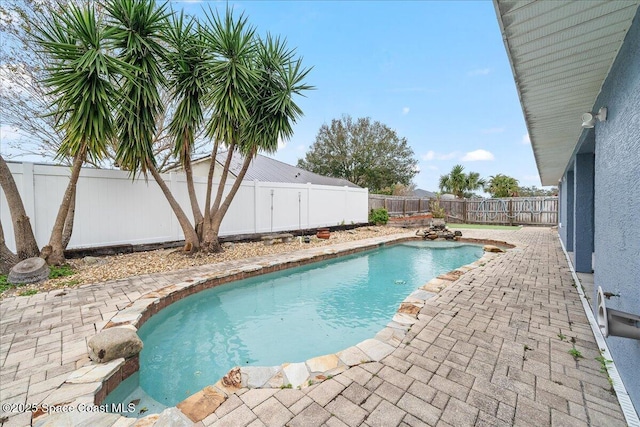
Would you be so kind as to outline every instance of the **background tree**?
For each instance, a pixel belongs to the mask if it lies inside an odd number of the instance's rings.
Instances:
[[[350,116],[346,115],[339,120],[333,119],[330,125],[323,124],[317,134],[315,142],[303,159],[298,160],[298,167],[323,175],[346,179],[362,187],[368,187],[373,194],[387,187],[391,188],[395,184],[410,185],[412,179],[417,173],[416,167],[418,162],[406,139],[398,136],[395,131],[377,121],[373,121],[369,118],[359,118],[354,122]]]
[[[502,174],[498,174],[494,176],[491,176],[485,187],[485,191],[491,194],[491,197],[497,198],[506,197],[517,197],[519,190],[518,180],[512,177]]]
[[[464,173],[464,167],[458,164],[453,167],[449,174],[444,175],[440,175],[439,186],[441,192],[453,194],[458,198],[471,197],[473,191],[483,188],[485,184],[485,180],[480,178],[480,174],[476,172]]]
[[[558,196],[558,187],[551,187],[547,189],[541,188],[535,186],[525,187],[520,186],[518,191],[519,197],[529,197],[552,196]]]

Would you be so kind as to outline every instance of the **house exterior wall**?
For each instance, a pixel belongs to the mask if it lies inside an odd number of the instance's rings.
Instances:
[[[605,301],[608,308],[640,315],[640,11],[636,16],[592,110],[597,112],[600,107],[608,107],[608,116],[606,122],[598,122],[595,127],[594,202],[594,245],[595,257],[594,272],[595,288],[601,286],[603,290],[621,295]],[[609,336],[607,343],[636,411],[640,411],[640,341],[627,338]],[[563,192],[561,213],[562,221],[569,217],[573,208],[565,196],[570,191],[566,191],[574,171],[568,171],[563,178]],[[560,229],[560,235],[569,250],[570,238],[566,230]],[[576,173],[575,180],[588,178],[589,174]],[[581,154],[575,154],[570,162],[575,162]],[[591,295],[592,301],[597,301],[595,292]]]
[[[200,161],[192,164],[192,172],[193,176],[195,176],[207,178],[208,176],[210,166],[211,162],[209,161]],[[219,180],[221,176],[222,172],[222,168],[217,166],[214,170],[214,180]]]

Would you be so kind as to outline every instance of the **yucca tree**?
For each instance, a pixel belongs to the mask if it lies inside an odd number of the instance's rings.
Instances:
[[[35,37],[44,54],[49,58],[44,81],[53,100],[57,129],[64,137],[57,152],[58,158],[67,157],[73,159],[70,179],[56,218],[48,245],[44,247],[41,254],[49,264],[59,265],[65,262],[63,234],[68,213],[75,200],[76,186],[82,165],[87,158],[99,162],[107,153],[107,146],[115,136],[115,128],[112,117],[112,111],[121,98],[114,81],[131,69],[126,64],[108,55],[105,41],[109,38],[109,30],[105,30],[97,17],[93,4],[89,3],[82,8],[70,2],[60,13],[42,20],[35,28]]]
[[[166,61],[167,51],[164,44],[167,31],[169,15],[164,5],[160,6],[153,0],[110,0],[104,5],[109,17],[110,38],[119,59],[135,68],[134,71],[121,80],[121,92],[124,98],[116,112],[116,124],[118,131],[118,146],[116,154],[117,161],[122,168],[129,170],[134,177],[139,172],[145,175],[151,173],[173,210],[185,236],[185,249],[189,252],[199,250],[199,240],[188,218],[157,170],[153,149],[154,136],[157,130],[158,116],[163,113],[164,108],[159,91],[167,84],[162,63]]]
[[[228,9],[224,23],[218,16],[213,19],[212,45],[219,56],[214,63],[215,88],[212,93],[213,116],[209,124],[209,131],[216,141],[224,141],[228,149],[227,160],[213,205],[206,204],[204,245],[208,251],[221,251],[218,236],[222,221],[246,173],[251,161],[259,151],[274,152],[277,148],[278,140],[288,140],[293,132],[292,126],[303,113],[293,97],[313,88],[303,82],[311,70],[303,68],[301,59],[296,57],[294,50],[288,48],[284,40],[268,35],[263,39],[255,38],[253,29],[246,27],[246,19],[241,16],[236,22]],[[226,197],[222,200],[230,160],[235,152],[244,156],[243,165]]]
[[[224,18],[210,10],[206,15],[206,21],[202,28],[208,48],[212,51],[213,58],[210,65],[211,79],[208,83],[212,89],[207,99],[207,105],[211,108],[212,114],[206,125],[206,135],[214,141],[208,175],[205,203],[203,239],[207,242],[207,251],[220,251],[220,246],[212,242],[218,239],[213,229],[212,218],[220,207],[233,155],[240,140],[241,124],[249,119],[247,95],[256,89],[257,75],[251,65],[256,53],[255,28],[249,25],[247,18],[242,13],[236,20],[231,9],[227,8]],[[212,183],[217,154],[221,145],[226,146],[228,152],[218,185],[215,200],[211,203],[213,189]]]
[[[185,18],[184,12],[173,16],[167,29],[167,41],[170,47],[167,54],[166,67],[168,75],[169,91],[177,104],[169,125],[169,132],[173,140],[173,154],[184,169],[187,181],[188,190],[196,231],[202,238],[203,215],[198,203],[194,185],[191,163],[191,157],[194,151],[195,139],[204,123],[205,100],[210,90],[210,85],[206,84],[211,80],[210,66],[211,52],[207,47],[199,23],[191,18]]]

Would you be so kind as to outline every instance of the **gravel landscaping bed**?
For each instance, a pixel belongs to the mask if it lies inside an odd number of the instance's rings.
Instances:
[[[88,284],[105,282],[118,279],[165,271],[173,271],[195,266],[266,255],[285,253],[313,247],[324,246],[344,242],[364,239],[384,235],[404,233],[407,229],[379,226],[368,226],[345,231],[332,232],[329,239],[319,239],[313,235],[309,244],[301,243],[297,237],[288,243],[278,243],[268,246],[260,242],[246,242],[232,243],[220,253],[208,254],[200,253],[190,256],[183,254],[181,249],[166,249],[128,254],[90,258],[86,260],[78,259],[69,260],[69,264],[75,272],[73,275],[48,280],[38,284],[28,284],[6,290],[0,294],[0,299],[11,295],[30,294],[41,291],[48,291],[58,289],[73,288]]]

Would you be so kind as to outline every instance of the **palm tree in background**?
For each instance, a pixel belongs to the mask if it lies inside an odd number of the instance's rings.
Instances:
[[[491,196],[495,198],[508,197],[517,197],[519,190],[519,184],[518,180],[512,177],[502,174],[498,174],[494,176],[491,176],[485,187],[485,191],[491,194]]]
[[[483,188],[485,184],[485,180],[480,178],[479,172],[471,172],[468,174],[464,174],[464,167],[458,164],[454,166],[449,174],[440,176],[439,187],[441,192],[454,194],[458,198],[463,198],[466,196],[470,196],[473,191]]]

